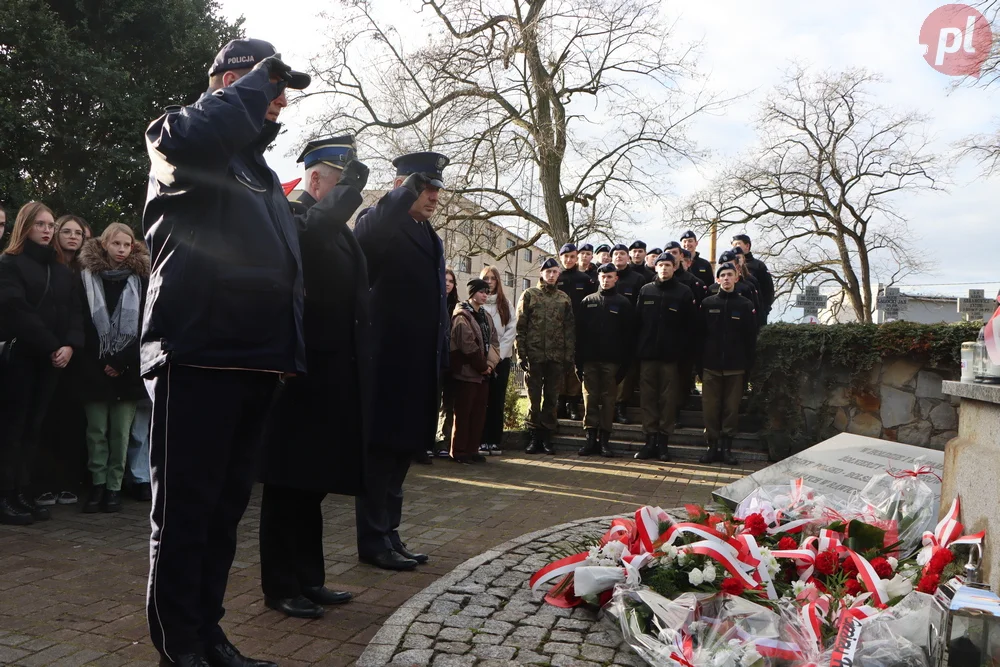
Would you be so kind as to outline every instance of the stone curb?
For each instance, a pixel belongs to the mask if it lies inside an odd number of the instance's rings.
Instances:
[[[391,660],[408,628],[427,607],[442,594],[477,568],[514,549],[554,533],[595,521],[609,522],[620,515],[611,515],[602,517],[590,517],[561,524],[516,537],[467,560],[408,600],[388,618],[356,662],[357,667],[383,667]]]

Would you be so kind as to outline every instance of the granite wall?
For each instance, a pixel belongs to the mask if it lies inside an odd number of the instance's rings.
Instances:
[[[798,411],[799,432],[793,437],[781,433],[786,416],[764,415],[772,433],[767,434],[772,459],[782,458],[793,450],[818,442],[841,431],[942,450],[947,442],[957,435],[958,424],[957,399],[942,394],[942,381],[958,379],[959,368],[932,367],[927,362],[910,358],[885,359],[874,367],[866,377],[852,378],[847,369],[825,368],[817,372],[802,373],[798,375],[799,390],[796,394],[797,405],[790,406],[793,414]]]

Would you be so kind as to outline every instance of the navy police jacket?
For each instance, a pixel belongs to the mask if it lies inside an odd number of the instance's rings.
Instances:
[[[278,90],[264,69],[247,74],[229,87],[204,94],[192,105],[172,108],[150,125],[145,135],[151,168],[143,226],[152,261],[141,343],[141,371],[146,376],[168,362],[205,367],[303,373],[306,369],[302,328],[303,306],[303,279],[296,227],[279,179],[264,161],[263,151],[276,138],[280,125],[266,120],[265,112]]]

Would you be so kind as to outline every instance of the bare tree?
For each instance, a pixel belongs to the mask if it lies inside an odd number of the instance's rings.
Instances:
[[[776,295],[787,294],[806,283],[839,286],[859,322],[871,322],[874,303],[872,285],[878,278],[890,285],[920,266],[910,248],[906,222],[892,205],[902,194],[936,187],[936,160],[928,152],[923,130],[924,118],[914,113],[897,113],[873,103],[867,88],[881,79],[863,69],[809,76],[801,67],[790,72],[763,104],[756,125],[759,142],[748,154],[723,170],[711,186],[688,201],[685,216],[691,224],[708,231],[715,223],[723,232],[753,227],[754,249],[770,259],[776,279]]]
[[[676,48],[678,41],[660,15],[659,0],[420,0],[421,13],[402,19],[413,28],[397,30],[379,19],[370,0],[351,0],[336,15],[337,34],[350,35],[314,61],[314,73],[326,86],[306,96],[325,96],[331,102],[316,132],[352,130],[372,153],[388,156],[401,150],[438,150],[453,158],[449,185],[452,195],[473,203],[449,208],[448,221],[523,221],[533,229],[527,245],[547,235],[555,245],[610,230],[635,212],[634,202],[659,202],[668,170],[679,160],[697,155],[684,130],[694,114],[719,106],[716,98],[682,92],[681,85],[695,80],[691,48]],[[431,33],[414,48],[406,38],[423,32],[419,17],[429,19]]]
[[[1000,119],[994,119],[994,127],[991,131],[972,134],[957,142],[953,158],[956,163],[966,159],[972,159],[977,163],[983,175],[988,177],[997,174],[1000,169]],[[967,76],[955,81],[951,87],[968,86],[988,88],[1000,81],[1000,50],[992,48],[977,76]],[[981,12],[991,26],[996,25],[1000,17],[1000,0],[981,0],[971,6]],[[955,5],[957,11],[962,11],[963,5]]]

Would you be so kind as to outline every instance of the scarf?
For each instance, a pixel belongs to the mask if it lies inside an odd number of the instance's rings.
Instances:
[[[479,325],[482,335],[484,343],[484,354],[488,356],[490,349],[490,345],[492,334],[492,318],[481,308],[477,311],[466,300],[460,304],[460,307],[472,313],[474,319]]]
[[[140,292],[141,282],[137,274],[128,269],[119,269],[102,271],[95,274],[85,268],[81,273],[90,310],[92,320],[99,338],[99,358],[103,359],[119,353],[135,341],[138,335],[141,297]],[[127,280],[126,285],[110,317],[107,309],[103,280],[116,281]]]

